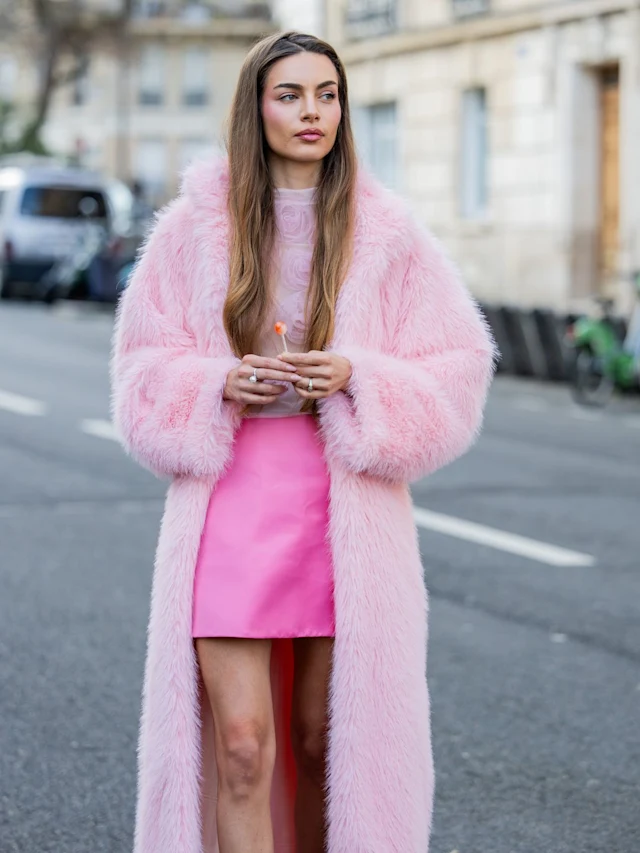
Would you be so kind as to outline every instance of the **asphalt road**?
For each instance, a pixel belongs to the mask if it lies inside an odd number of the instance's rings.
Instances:
[[[421,518],[421,546],[431,601],[429,669],[437,775],[437,801],[431,853],[638,853],[640,844],[640,402],[619,401],[602,414],[575,410],[565,389],[500,378],[494,385],[483,436],[471,454],[413,489],[416,506],[427,511]],[[107,358],[112,319],[104,313],[23,305],[0,305],[0,853],[130,853],[133,822],[136,738],[151,568],[165,486],[129,461],[109,435]]]

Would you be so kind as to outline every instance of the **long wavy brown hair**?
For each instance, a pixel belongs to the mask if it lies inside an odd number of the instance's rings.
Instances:
[[[228,204],[231,222],[230,283],[223,311],[223,322],[232,348],[238,357],[254,352],[260,324],[269,305],[269,279],[275,232],[273,181],[268,166],[268,147],[262,123],[261,104],[266,80],[271,66],[280,59],[302,52],[311,52],[327,56],[335,67],[338,77],[338,93],[342,112],[334,146],[324,159],[315,198],[316,236],[312,259],[306,306],[306,350],[321,350],[333,336],[336,300],[350,259],[356,170],[356,156],[350,119],[346,74],[340,59],[330,45],[315,37],[295,32],[288,32],[264,38],[256,44],[245,59],[232,103],[227,139],[230,173]],[[305,400],[302,411],[315,411],[314,401]]]

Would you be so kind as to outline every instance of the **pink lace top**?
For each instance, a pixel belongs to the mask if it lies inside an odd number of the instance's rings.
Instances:
[[[296,190],[277,188],[274,200],[277,229],[275,247],[275,289],[270,310],[264,324],[256,354],[269,357],[275,357],[285,350],[282,339],[274,330],[275,321],[285,321],[288,330],[286,335],[288,350],[300,352],[304,349],[305,320],[304,316],[305,302],[308,287],[315,232],[314,188]],[[292,385],[287,382],[287,390],[274,402],[263,406],[259,405],[251,406],[247,417],[277,417],[297,415],[304,399],[297,395]]]

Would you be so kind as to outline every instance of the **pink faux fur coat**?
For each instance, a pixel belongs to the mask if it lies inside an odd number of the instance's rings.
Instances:
[[[494,344],[476,307],[434,238],[414,223],[401,202],[366,175],[359,176],[354,256],[337,303],[334,339],[328,347],[352,361],[351,398],[340,392],[320,402],[320,424],[331,481],[329,534],[334,562],[336,629],[331,685],[328,772],[328,853],[427,853],[434,786],[426,676],[427,600],[408,483],[433,472],[467,450],[479,430],[494,359]],[[155,562],[139,747],[139,788],[134,853],[216,853],[215,799],[216,781],[210,709],[203,690],[190,633],[193,573],[210,492],[231,460],[240,407],[221,398],[226,375],[239,361],[231,352],[221,319],[228,282],[229,223],[226,207],[228,176],[225,160],[193,165],[186,175],[180,196],[161,213],[118,309],[112,356],[112,414],[127,452],[153,472],[170,480]],[[272,681],[277,724],[277,759],[272,791],[272,809],[277,853],[295,852],[292,809],[296,778],[287,732],[292,669],[291,641],[277,640],[272,651]]]

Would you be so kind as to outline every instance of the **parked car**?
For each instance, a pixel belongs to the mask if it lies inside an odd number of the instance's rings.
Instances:
[[[39,285],[45,274],[78,251],[78,246],[87,243],[87,236],[99,235],[103,254],[111,257],[122,253],[132,228],[133,196],[125,184],[104,178],[95,173],[73,168],[34,165],[0,167],[0,294],[3,298],[16,294],[39,296]],[[110,294],[108,286],[97,298],[115,298]]]

